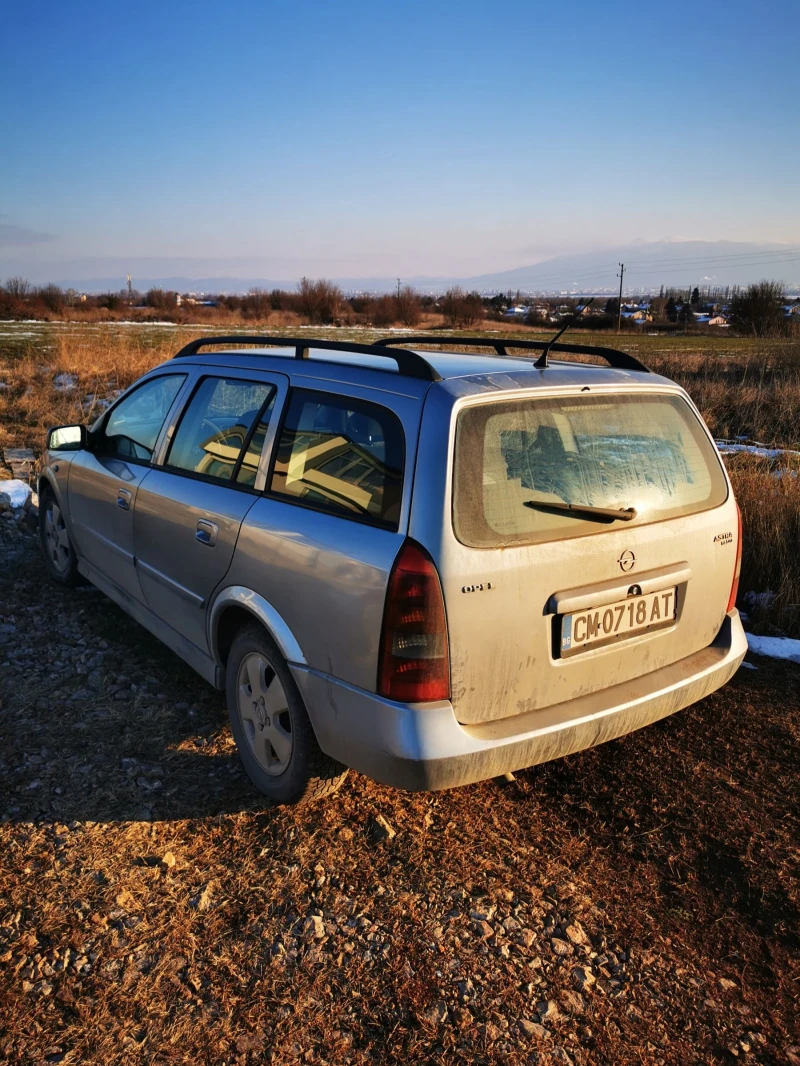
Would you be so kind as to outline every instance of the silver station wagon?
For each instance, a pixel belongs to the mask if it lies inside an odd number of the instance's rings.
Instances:
[[[383,783],[410,789],[442,789],[512,772],[610,740],[678,711],[724,685],[745,657],[746,641],[735,606],[741,553],[739,510],[712,438],[685,392],[623,352],[580,345],[460,338],[449,343],[466,351],[433,351],[437,338],[393,338],[368,345],[241,335],[197,340],[139,380],[93,425],[51,429],[39,482],[41,538],[49,573],[64,585],[87,579],[225,693],[232,729],[244,767],[256,787],[276,802],[296,802],[333,792],[349,766]],[[578,352],[580,362],[552,356]]]

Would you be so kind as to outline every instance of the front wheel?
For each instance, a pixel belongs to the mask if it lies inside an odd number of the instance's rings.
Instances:
[[[324,797],[336,791],[346,776],[347,768],[324,754],[319,747],[301,697],[288,666],[272,640],[259,625],[245,626],[235,638],[228,659],[226,674],[226,692],[231,729],[245,770],[257,789],[277,804],[298,804]]]
[[[77,556],[67,530],[61,509],[52,491],[47,490],[41,495],[39,511],[39,533],[46,566],[51,578],[62,585],[73,587],[82,583],[83,579],[78,570]]]

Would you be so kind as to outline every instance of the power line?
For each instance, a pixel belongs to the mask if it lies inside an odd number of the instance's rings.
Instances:
[[[621,333],[622,294],[623,296],[623,281],[625,270],[625,265],[621,261],[619,264],[619,272],[618,276],[620,281],[619,292],[618,317],[617,326],[617,332]]]

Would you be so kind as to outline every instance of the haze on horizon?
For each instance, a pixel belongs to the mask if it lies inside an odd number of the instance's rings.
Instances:
[[[6,105],[0,121],[4,158],[0,173],[0,277],[22,272],[35,281],[124,260],[182,261],[188,274],[231,273],[230,264],[257,260],[267,277],[472,275],[532,264],[557,256],[662,239],[800,243],[800,125],[795,104],[800,83],[792,3],[675,5],[654,15],[626,2],[597,7],[581,0],[568,11],[512,0],[496,14],[475,1],[378,5],[352,0],[333,6],[299,0],[291,5],[245,0],[231,7],[201,3],[143,4],[132,10],[89,1],[78,9],[47,0],[34,8],[12,7],[5,15],[7,48],[0,83]]]

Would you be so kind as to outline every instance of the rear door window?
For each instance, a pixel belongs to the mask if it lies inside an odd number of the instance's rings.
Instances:
[[[310,507],[396,529],[400,513],[404,459],[404,439],[402,427],[396,415],[388,409],[368,402],[304,390],[293,390],[281,433],[270,488],[273,493]]]
[[[253,487],[276,389],[271,384],[231,378],[206,377],[200,382],[186,408],[173,438],[165,465],[170,468],[221,481],[231,481]]]
[[[453,512],[456,535],[467,546],[490,547],[565,539],[694,513],[720,505],[727,497],[727,485],[717,453],[691,408],[681,397],[669,395],[624,395],[520,400],[467,407],[457,418]],[[636,517],[630,522],[560,510],[566,504],[615,510],[636,509]]]

